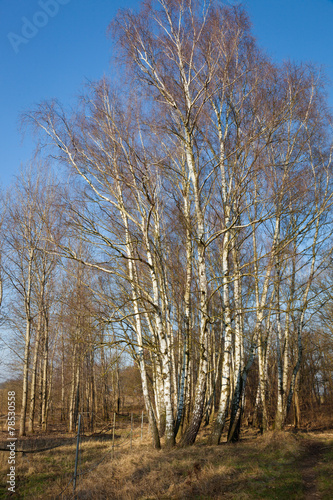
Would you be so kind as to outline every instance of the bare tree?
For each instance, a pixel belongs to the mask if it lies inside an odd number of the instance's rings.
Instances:
[[[125,345],[138,365],[154,446],[158,449],[162,435],[168,448],[173,446],[177,435],[183,445],[194,443],[203,418],[208,422],[214,417],[211,442],[218,444],[229,415],[228,440],[238,440],[250,373],[258,366],[255,409],[263,432],[270,424],[268,400],[277,400],[276,424],[282,426],[290,409],[302,358],[302,334],[314,293],[313,283],[330,255],[325,245],[331,221],[330,119],[323,96],[320,74],[312,67],[287,64],[277,67],[262,54],[251,35],[249,19],[241,7],[225,7],[189,0],[160,0],[144,4],[138,13],[121,10],[109,28],[133,85],[117,89],[105,79],[91,86],[74,113],[67,112],[56,102],[44,103],[28,117],[53,142],[52,156],[67,167],[76,186],[66,201],[67,224],[73,238],[58,246],[58,253],[103,276],[108,285],[93,294],[104,301],[103,321],[114,333],[113,343]],[[80,395],[79,379],[84,369],[89,376],[89,409],[93,404],[94,369],[93,351],[80,351],[82,338],[96,339],[78,326],[74,344],[70,401],[71,427],[73,431]],[[87,253],[79,251],[74,242],[79,236],[90,246]],[[277,381],[269,381],[272,360],[277,363]]]

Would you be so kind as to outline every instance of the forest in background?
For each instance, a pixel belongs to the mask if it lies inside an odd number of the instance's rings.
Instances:
[[[275,63],[255,44],[248,16],[242,7],[188,0],[161,0],[144,2],[139,11],[121,10],[110,25],[117,75],[86,85],[74,109],[66,109],[56,100],[43,103],[23,116],[24,124],[35,132],[38,155],[2,197],[1,226],[1,256],[2,324],[22,375],[17,386],[20,435],[47,430],[51,415],[74,432],[79,412],[88,412],[92,431],[97,415],[108,422],[113,411],[120,411],[131,382],[129,359],[136,365],[141,385],[133,388],[131,404],[146,407],[154,448],[160,448],[162,436],[166,447],[193,444],[202,423],[211,424],[209,443],[218,445],[225,430],[229,441],[238,441],[242,426],[253,425],[264,431],[328,419],[333,409],[332,266],[332,116],[327,101],[324,74],[311,64]],[[12,389],[8,382],[1,392]]]

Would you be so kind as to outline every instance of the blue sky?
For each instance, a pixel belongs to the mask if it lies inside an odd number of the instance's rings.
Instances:
[[[105,34],[108,25],[119,7],[136,7],[140,3],[134,0],[20,0],[0,0],[0,58],[1,63],[0,84],[1,107],[0,111],[0,185],[7,187],[13,176],[19,172],[20,165],[28,162],[33,152],[33,143],[28,136],[23,141],[19,129],[19,115],[42,100],[55,97],[66,104],[74,100],[86,79],[93,80],[110,73],[111,44]],[[333,82],[333,0],[246,0],[242,3],[247,7],[253,26],[253,31],[261,47],[277,61],[288,59],[299,61],[312,61],[325,67],[328,76]],[[333,87],[329,87],[329,99],[333,107]],[[225,3],[237,3],[235,0]]]

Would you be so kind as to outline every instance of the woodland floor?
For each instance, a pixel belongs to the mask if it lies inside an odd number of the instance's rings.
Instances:
[[[320,494],[318,486],[318,473],[316,469],[318,464],[322,458],[323,452],[323,443],[319,441],[311,440],[308,439],[303,443],[304,451],[300,461],[300,468],[304,485],[305,493],[305,499],[310,500],[320,498]]]
[[[315,432],[269,432],[262,437],[254,431],[245,431],[240,442],[235,444],[223,443],[219,446],[208,446],[206,443],[210,428],[203,428],[196,444],[189,448],[156,451],[151,449],[146,427],[141,440],[141,431],[139,427],[135,428],[131,447],[129,429],[124,425],[117,430],[115,438],[114,459],[112,452],[112,438],[110,433],[83,437],[81,441],[78,468],[79,475],[75,494],[77,499],[116,499],[120,500],[153,499],[236,499],[262,499],[283,500],[312,499],[333,500],[333,431]],[[17,449],[26,451],[17,453],[16,472],[16,494],[9,494],[4,487],[9,467],[7,461],[8,453],[0,451],[0,479],[1,483],[0,498],[49,499],[61,498],[68,499],[73,498],[73,477],[75,457],[75,437],[53,433],[42,436],[28,437],[18,442]],[[5,448],[5,433],[0,433],[0,448]],[[62,445],[53,449],[32,453],[33,449],[40,450],[57,445]]]

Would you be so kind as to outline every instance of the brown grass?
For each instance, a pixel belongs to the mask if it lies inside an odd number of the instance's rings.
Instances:
[[[282,433],[269,433],[265,437],[257,439],[254,437],[238,444],[225,444],[217,447],[198,445],[185,449],[179,448],[169,451],[153,451],[146,447],[140,447],[132,453],[127,452],[118,457],[112,462],[105,463],[86,477],[78,489],[78,499],[117,499],[121,500],[148,499],[236,498],[255,498],[256,482],[262,490],[274,488],[275,479],[279,480],[282,473],[278,467],[274,478],[267,478],[266,460],[272,461],[275,457],[287,466],[295,462],[299,452],[299,445],[293,436]],[[296,482],[301,479],[297,477]]]
[[[145,440],[141,443],[139,430],[137,428],[132,450],[129,446],[129,441],[126,433],[121,436],[121,430],[116,443],[115,459],[111,458],[110,450],[111,444],[109,439],[87,440],[81,444],[80,464],[77,491],[77,499],[117,499],[121,500],[152,499],[249,499],[303,499],[305,492],[301,466],[305,441],[320,440],[323,444],[325,452],[324,461],[316,466],[315,477],[318,483],[318,490],[324,494],[323,498],[333,498],[330,491],[332,484],[329,474],[332,470],[332,455],[333,446],[332,437],[325,434],[295,434],[283,432],[270,432],[261,437],[253,432],[243,435],[242,441],[236,444],[223,444],[219,446],[206,446],[207,429],[203,429],[196,444],[189,448],[179,448],[157,451],[151,449],[145,429]],[[17,469],[18,473],[17,482],[18,498],[50,499],[55,498],[66,486],[73,476],[75,454],[75,444],[32,455],[18,455]],[[3,452],[0,463],[1,475],[5,476],[8,468]],[[73,487],[71,483],[60,498],[73,498]],[[97,464],[104,457],[103,462]]]

